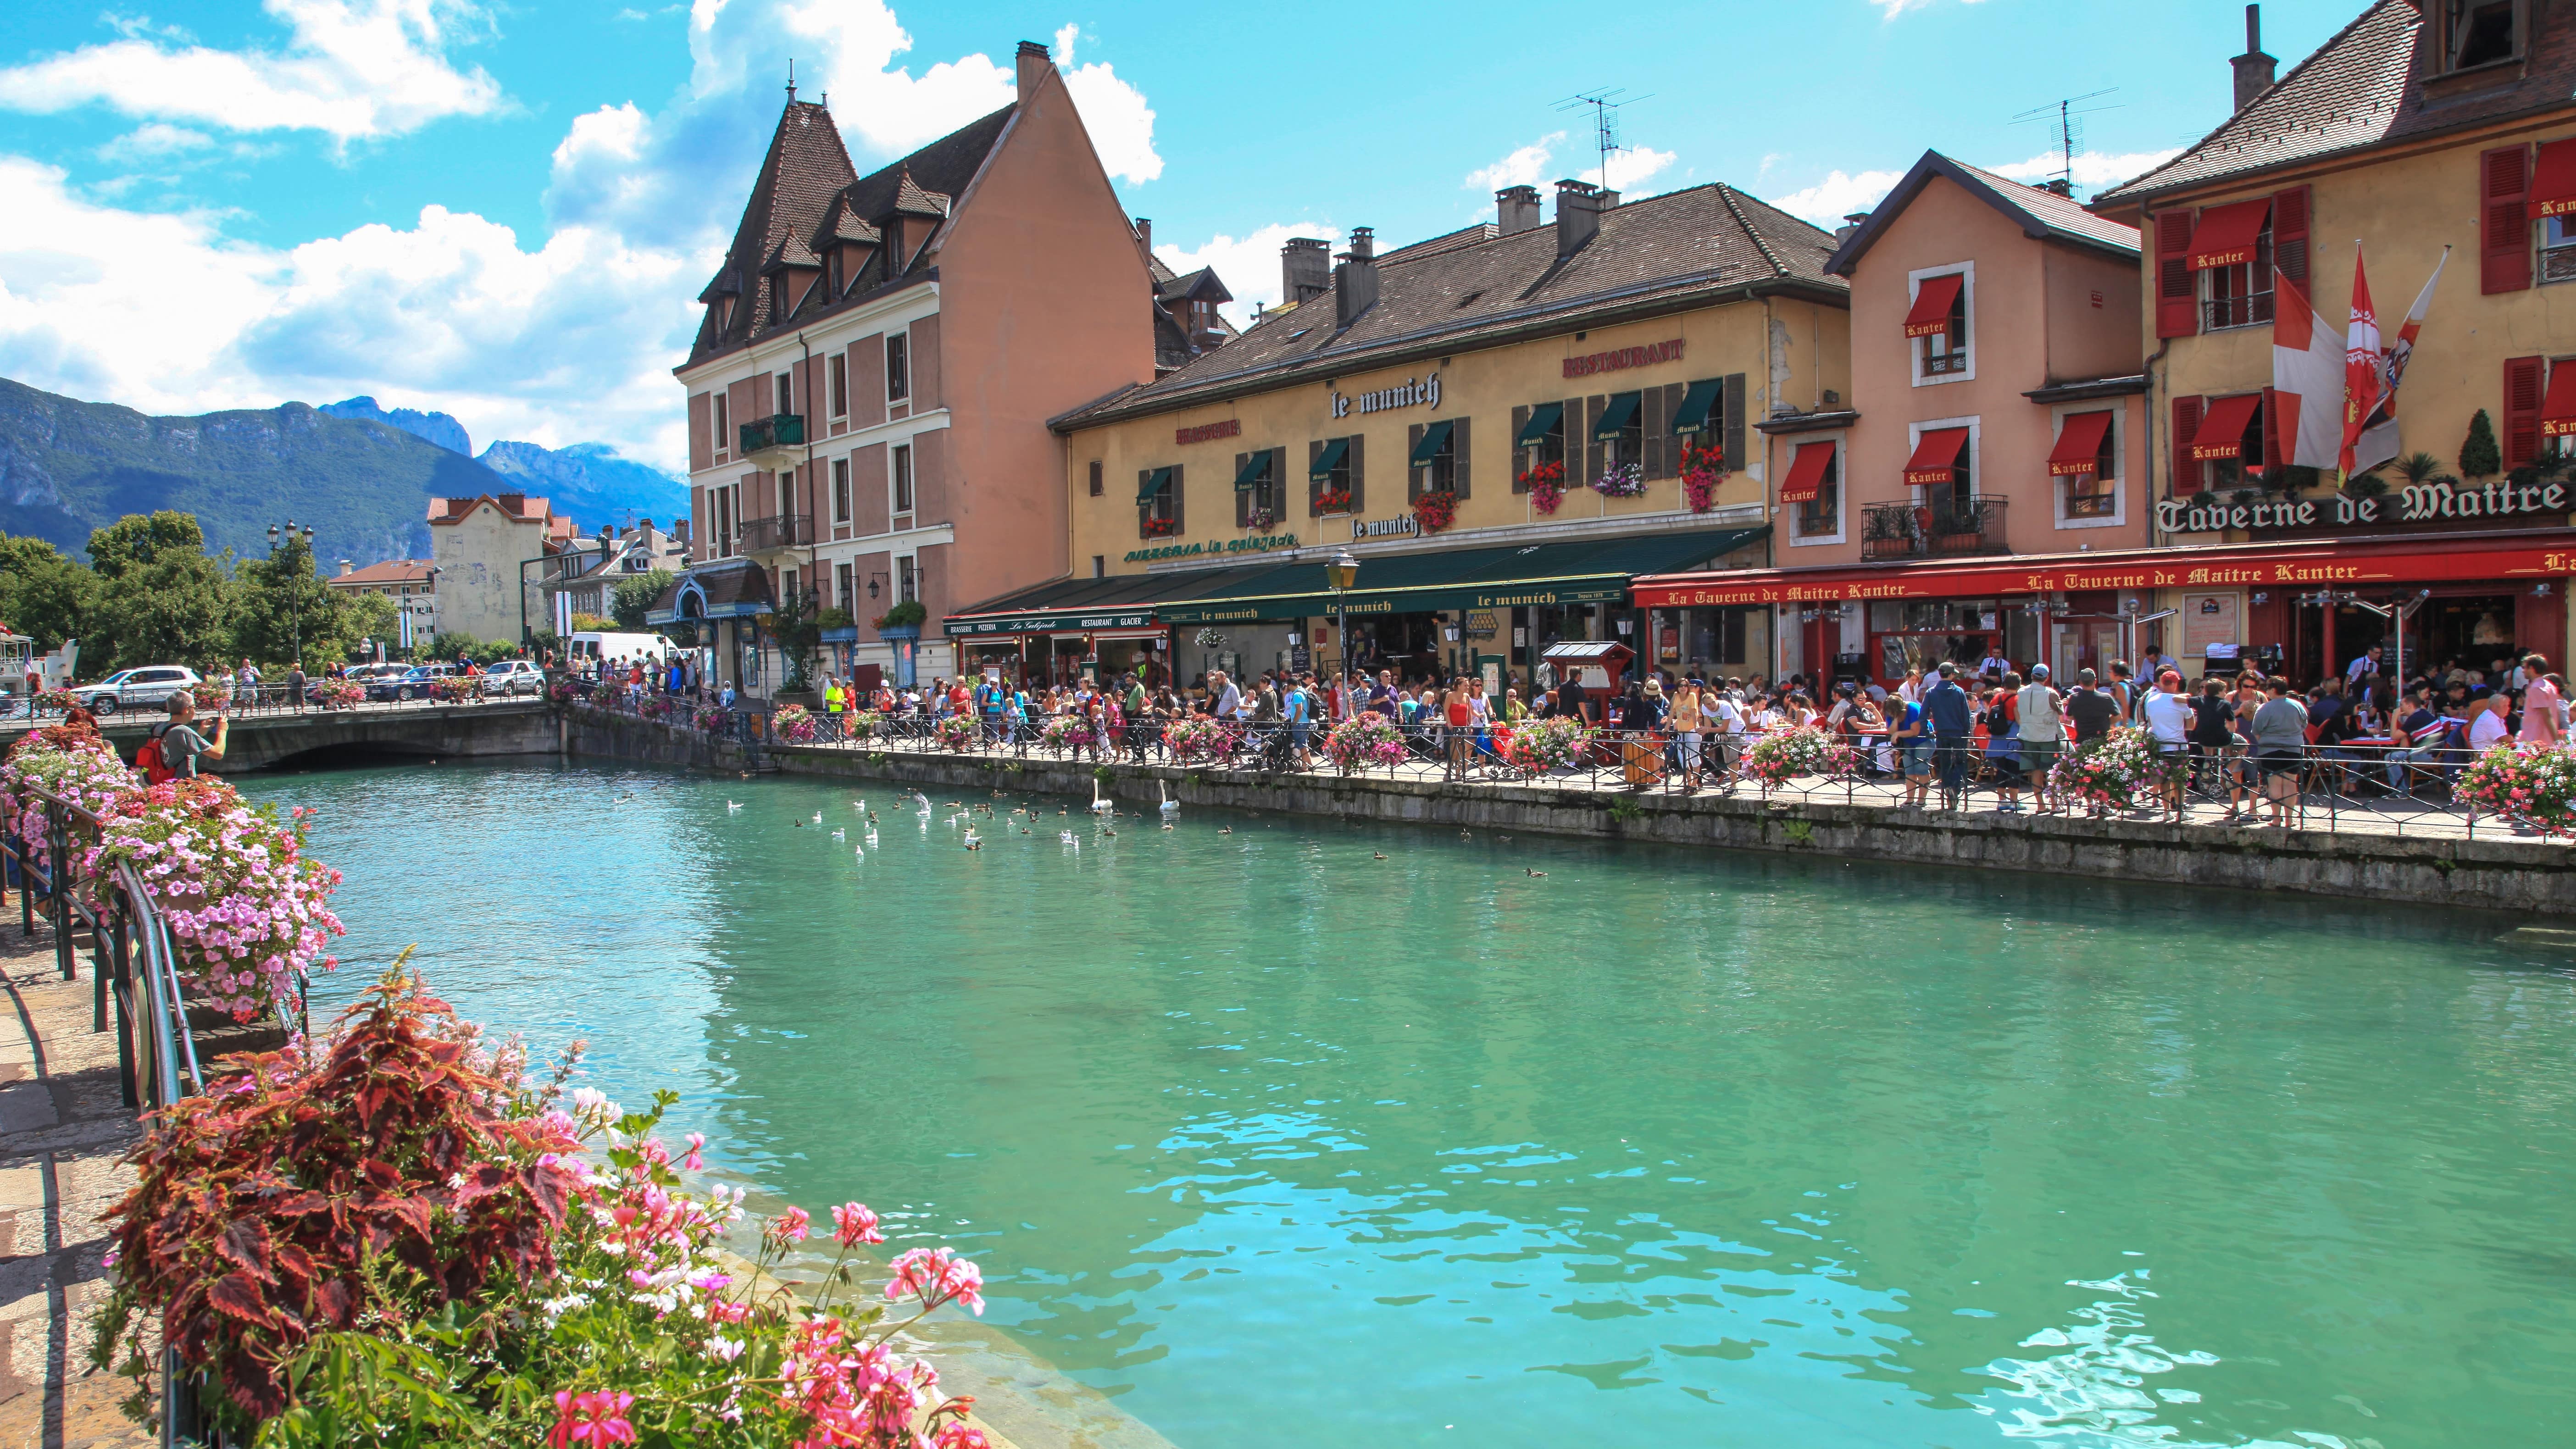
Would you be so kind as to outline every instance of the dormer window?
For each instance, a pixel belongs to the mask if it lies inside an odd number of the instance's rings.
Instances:
[[[835,247],[829,251],[828,268],[831,299],[838,300],[846,290],[844,271],[844,258],[847,248]]]
[[[2435,61],[2440,72],[2457,72],[2516,58],[2521,52],[2522,0],[2437,0],[2442,23],[2437,39],[2442,48]]]

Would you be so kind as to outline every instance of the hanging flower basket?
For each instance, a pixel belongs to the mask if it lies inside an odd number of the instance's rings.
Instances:
[[[2492,813],[2550,835],[2576,834],[2576,754],[2565,747],[2553,748],[2501,743],[2480,755],[2463,772],[2454,795],[2483,813]]]
[[[809,744],[815,741],[817,729],[812,713],[805,705],[791,704],[777,709],[772,716],[772,732],[777,739],[790,744]]]
[[[1318,516],[1345,513],[1351,508],[1352,500],[1350,492],[1345,489],[1324,491],[1313,495],[1312,512]]]
[[[1634,462],[1614,465],[1593,481],[1592,488],[1605,497],[1626,498],[1640,496],[1646,489],[1641,465]]]
[[[1175,520],[1165,518],[1151,518],[1144,521],[1142,528],[1143,535],[1149,537],[1164,537],[1173,535],[1176,530]]]
[[[1456,493],[1449,491],[1424,493],[1412,506],[1418,527],[1425,533],[1435,533],[1449,528],[1455,521],[1458,499]]]
[[[1681,477],[1686,505],[1693,514],[1705,514],[1714,507],[1717,492],[1728,476],[1722,467],[1722,453],[1719,449],[1684,443]]]
[[[939,719],[933,727],[933,738],[941,746],[953,752],[964,752],[980,743],[980,728],[975,717],[964,714],[952,714]]]
[[[1075,749],[1094,744],[1097,736],[1088,719],[1078,714],[1062,714],[1050,718],[1042,730],[1042,737],[1046,744],[1059,750]]]
[[[80,698],[73,690],[60,688],[42,690],[35,698],[35,704],[38,709],[60,713],[67,713],[72,709],[80,706]]]
[[[1267,507],[1254,510],[1247,515],[1244,525],[1247,529],[1258,532],[1274,527],[1278,521],[1276,511]]]
[[[1213,627],[1202,627],[1193,637],[1194,644],[1201,649],[1210,650],[1221,649],[1226,642],[1226,636]]]
[[[2052,788],[2061,796],[2081,800],[2091,808],[2126,810],[2141,786],[2156,772],[2157,764],[2148,733],[2142,727],[2116,727],[2090,748],[2061,759],[2051,771]]]
[[[1849,768],[1853,752],[1824,729],[1810,726],[1764,736],[1746,752],[1742,772],[1766,790],[1779,787],[1796,777],[1829,776]]]
[[[1563,462],[1546,462],[1535,466],[1520,475],[1520,480],[1531,499],[1534,508],[1540,515],[1552,515],[1562,502],[1565,471]]]
[[[366,693],[365,686],[358,681],[344,679],[327,679],[316,685],[316,691],[324,705],[343,708],[353,707],[362,702]]]
[[[874,711],[860,710],[847,713],[843,716],[844,737],[852,743],[875,737],[883,725],[883,715]]]
[[[1164,742],[1175,758],[1184,762],[1211,760],[1221,757],[1231,747],[1232,735],[1227,726],[1213,719],[1189,717],[1170,722],[1164,729]]]
[[[1582,722],[1572,717],[1554,717],[1526,720],[1512,726],[1500,743],[1498,752],[1504,764],[1527,780],[1563,768],[1579,757],[1590,734]]]
[[[227,707],[232,701],[234,690],[231,679],[227,675],[202,679],[188,690],[198,709],[211,713]]]
[[[11,745],[0,765],[0,806],[25,846],[29,860],[43,870],[52,867],[44,812],[32,808],[34,787],[97,815],[104,815],[141,786],[138,775],[92,725],[78,724],[37,729]]]
[[[1391,766],[1402,762],[1406,754],[1405,744],[1394,724],[1382,713],[1369,711],[1334,725],[1326,736],[1324,753],[1344,775],[1372,766]]]
[[[677,709],[676,701],[667,696],[656,695],[645,698],[638,708],[639,715],[646,720],[656,722],[666,721],[674,715]]]
[[[725,727],[728,713],[717,705],[703,704],[695,707],[690,721],[693,728],[703,733],[717,733]]]

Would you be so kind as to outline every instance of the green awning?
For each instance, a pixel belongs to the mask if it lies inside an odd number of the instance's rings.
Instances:
[[[1539,446],[1550,432],[1556,429],[1562,416],[1564,404],[1560,401],[1540,405],[1533,409],[1515,441],[1515,448],[1529,448]]]
[[[1427,424],[1421,438],[1412,451],[1409,466],[1418,468],[1430,465],[1447,443],[1454,428],[1454,420],[1442,420]]]
[[[1614,441],[1629,425],[1637,413],[1641,400],[1641,393],[1627,392],[1610,396],[1593,430],[1592,436],[1595,441]]]
[[[1142,482],[1137,500],[1140,505],[1150,503],[1167,489],[1171,481],[1172,467],[1163,467],[1151,471]]]
[[[1340,465],[1347,454],[1349,439],[1343,438],[1329,441],[1317,456],[1310,468],[1310,480],[1317,483],[1327,482],[1333,469]]]
[[[1271,454],[1268,449],[1248,454],[1234,481],[1235,490],[1242,491],[1257,488],[1270,482]]]
[[[1685,436],[1699,433],[1708,426],[1711,411],[1722,389],[1722,379],[1704,379],[1690,383],[1681,405],[1673,417],[1672,434]]]
[[[1158,596],[1155,611],[1159,621],[1177,625],[1321,617],[1342,610],[1360,616],[1462,609],[1488,609],[1626,600],[1633,577],[1704,565],[1764,536],[1766,528],[1693,531],[1601,540],[1363,556],[1355,587],[1340,599],[1326,586],[1322,562],[1292,563],[1181,592],[1176,576],[1174,592]]]

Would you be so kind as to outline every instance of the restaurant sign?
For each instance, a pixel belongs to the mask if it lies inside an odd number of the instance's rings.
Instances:
[[[1125,562],[1150,562],[1169,558],[1196,557],[1222,553],[1260,552],[1298,547],[1298,540],[1292,533],[1172,544],[1129,551],[1122,557]]]
[[[1090,613],[1029,614],[963,621],[948,621],[944,632],[951,637],[981,635],[1085,631],[1150,627],[1156,622],[1153,609],[1144,609]]]
[[[1441,399],[1441,380],[1436,370],[1422,381],[1408,377],[1404,382],[1385,388],[1362,392],[1356,399],[1336,391],[1328,392],[1329,416],[1336,419],[1349,416],[1355,401],[1359,411],[1364,414],[1425,404],[1436,411]]]
[[[2566,514],[2571,504],[2564,483],[2526,484],[2495,480],[2480,486],[2437,482],[2400,487],[2377,498],[2357,498],[2338,493],[2326,500],[2271,500],[2242,504],[2219,500],[2197,503],[2168,499],[2157,504],[2158,526],[2166,532],[2193,533],[2233,528],[2252,531],[2311,527],[2326,521],[2337,525],[2470,519],[2533,514]]]
[[[1420,530],[1415,514],[1405,513],[1394,518],[1370,521],[1352,520],[1352,536],[1354,540],[1395,536],[1416,536]]]

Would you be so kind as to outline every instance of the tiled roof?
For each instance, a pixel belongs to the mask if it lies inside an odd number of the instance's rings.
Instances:
[[[1520,329],[1561,326],[1593,312],[1766,284],[1840,300],[1848,286],[1823,268],[1834,247],[1830,235],[1730,186],[1711,184],[1623,204],[1601,213],[1598,233],[1569,259],[1556,257],[1556,227],[1548,225],[1510,235],[1463,239],[1431,250],[1409,247],[1378,257],[1379,299],[1346,329],[1336,329],[1335,297],[1329,292],[1291,310],[1271,312],[1240,337],[1193,360],[1165,378],[1054,419],[1062,430],[1280,384],[1293,377],[1360,368],[1422,350],[1472,344]]]
[[[332,577],[325,582],[335,586],[350,587],[421,583],[426,583],[433,561],[420,559],[398,559],[379,562]]]
[[[465,498],[433,498],[428,501],[427,521],[434,525],[455,523],[471,513],[480,504],[488,502],[500,511],[522,521],[545,521],[552,525],[548,531],[570,535],[571,519],[553,515],[549,500],[517,494],[487,495]]]
[[[837,242],[847,242],[873,246],[882,240],[882,232],[854,210],[847,196],[835,196],[822,222],[814,231],[809,244],[818,248]]]
[[[1188,299],[1203,288],[1211,289],[1204,293],[1208,300],[1231,301],[1232,296],[1211,268],[1203,267],[1187,274],[1158,279],[1157,297],[1166,301]]]
[[[2222,181],[2233,176],[2376,144],[2408,129],[2439,129],[2463,119],[2481,119],[2493,112],[2479,105],[2475,115],[2459,114],[2457,101],[2436,106],[2440,118],[2429,122],[2411,75],[2421,17],[2414,0],[2378,0],[2255,100],[2174,159],[2093,198],[2095,208],[2133,204],[2156,193]],[[2534,103],[2521,86],[2505,87],[2524,107]],[[2563,49],[2569,25],[2548,26]],[[2568,88],[2561,74],[2554,88],[2562,105]]]
[[[834,194],[849,183],[855,173],[828,109],[816,104],[790,101],[783,112],[724,262],[701,299],[730,294],[750,294],[749,278],[770,263],[786,240],[810,232]],[[757,318],[755,307],[737,307],[730,339],[713,338],[713,313],[702,328],[696,353],[712,352],[723,340],[746,340],[753,328],[770,319]]]
[[[903,214],[942,218],[949,214],[951,195],[927,191],[915,181],[908,166],[899,163],[893,209]]]
[[[1847,276],[1887,228],[1935,178],[1947,179],[2010,218],[2030,237],[2055,239],[2098,250],[2105,249],[2134,258],[2141,248],[2140,233],[2136,227],[2094,215],[2072,199],[2043,187],[2034,187],[1955,160],[1928,150],[1835,252],[1826,269]]]
[[[1481,222],[1453,232],[1432,237],[1380,255],[1377,260],[1382,264],[1390,261],[1422,257],[1491,239],[1500,234],[1495,222]]]

